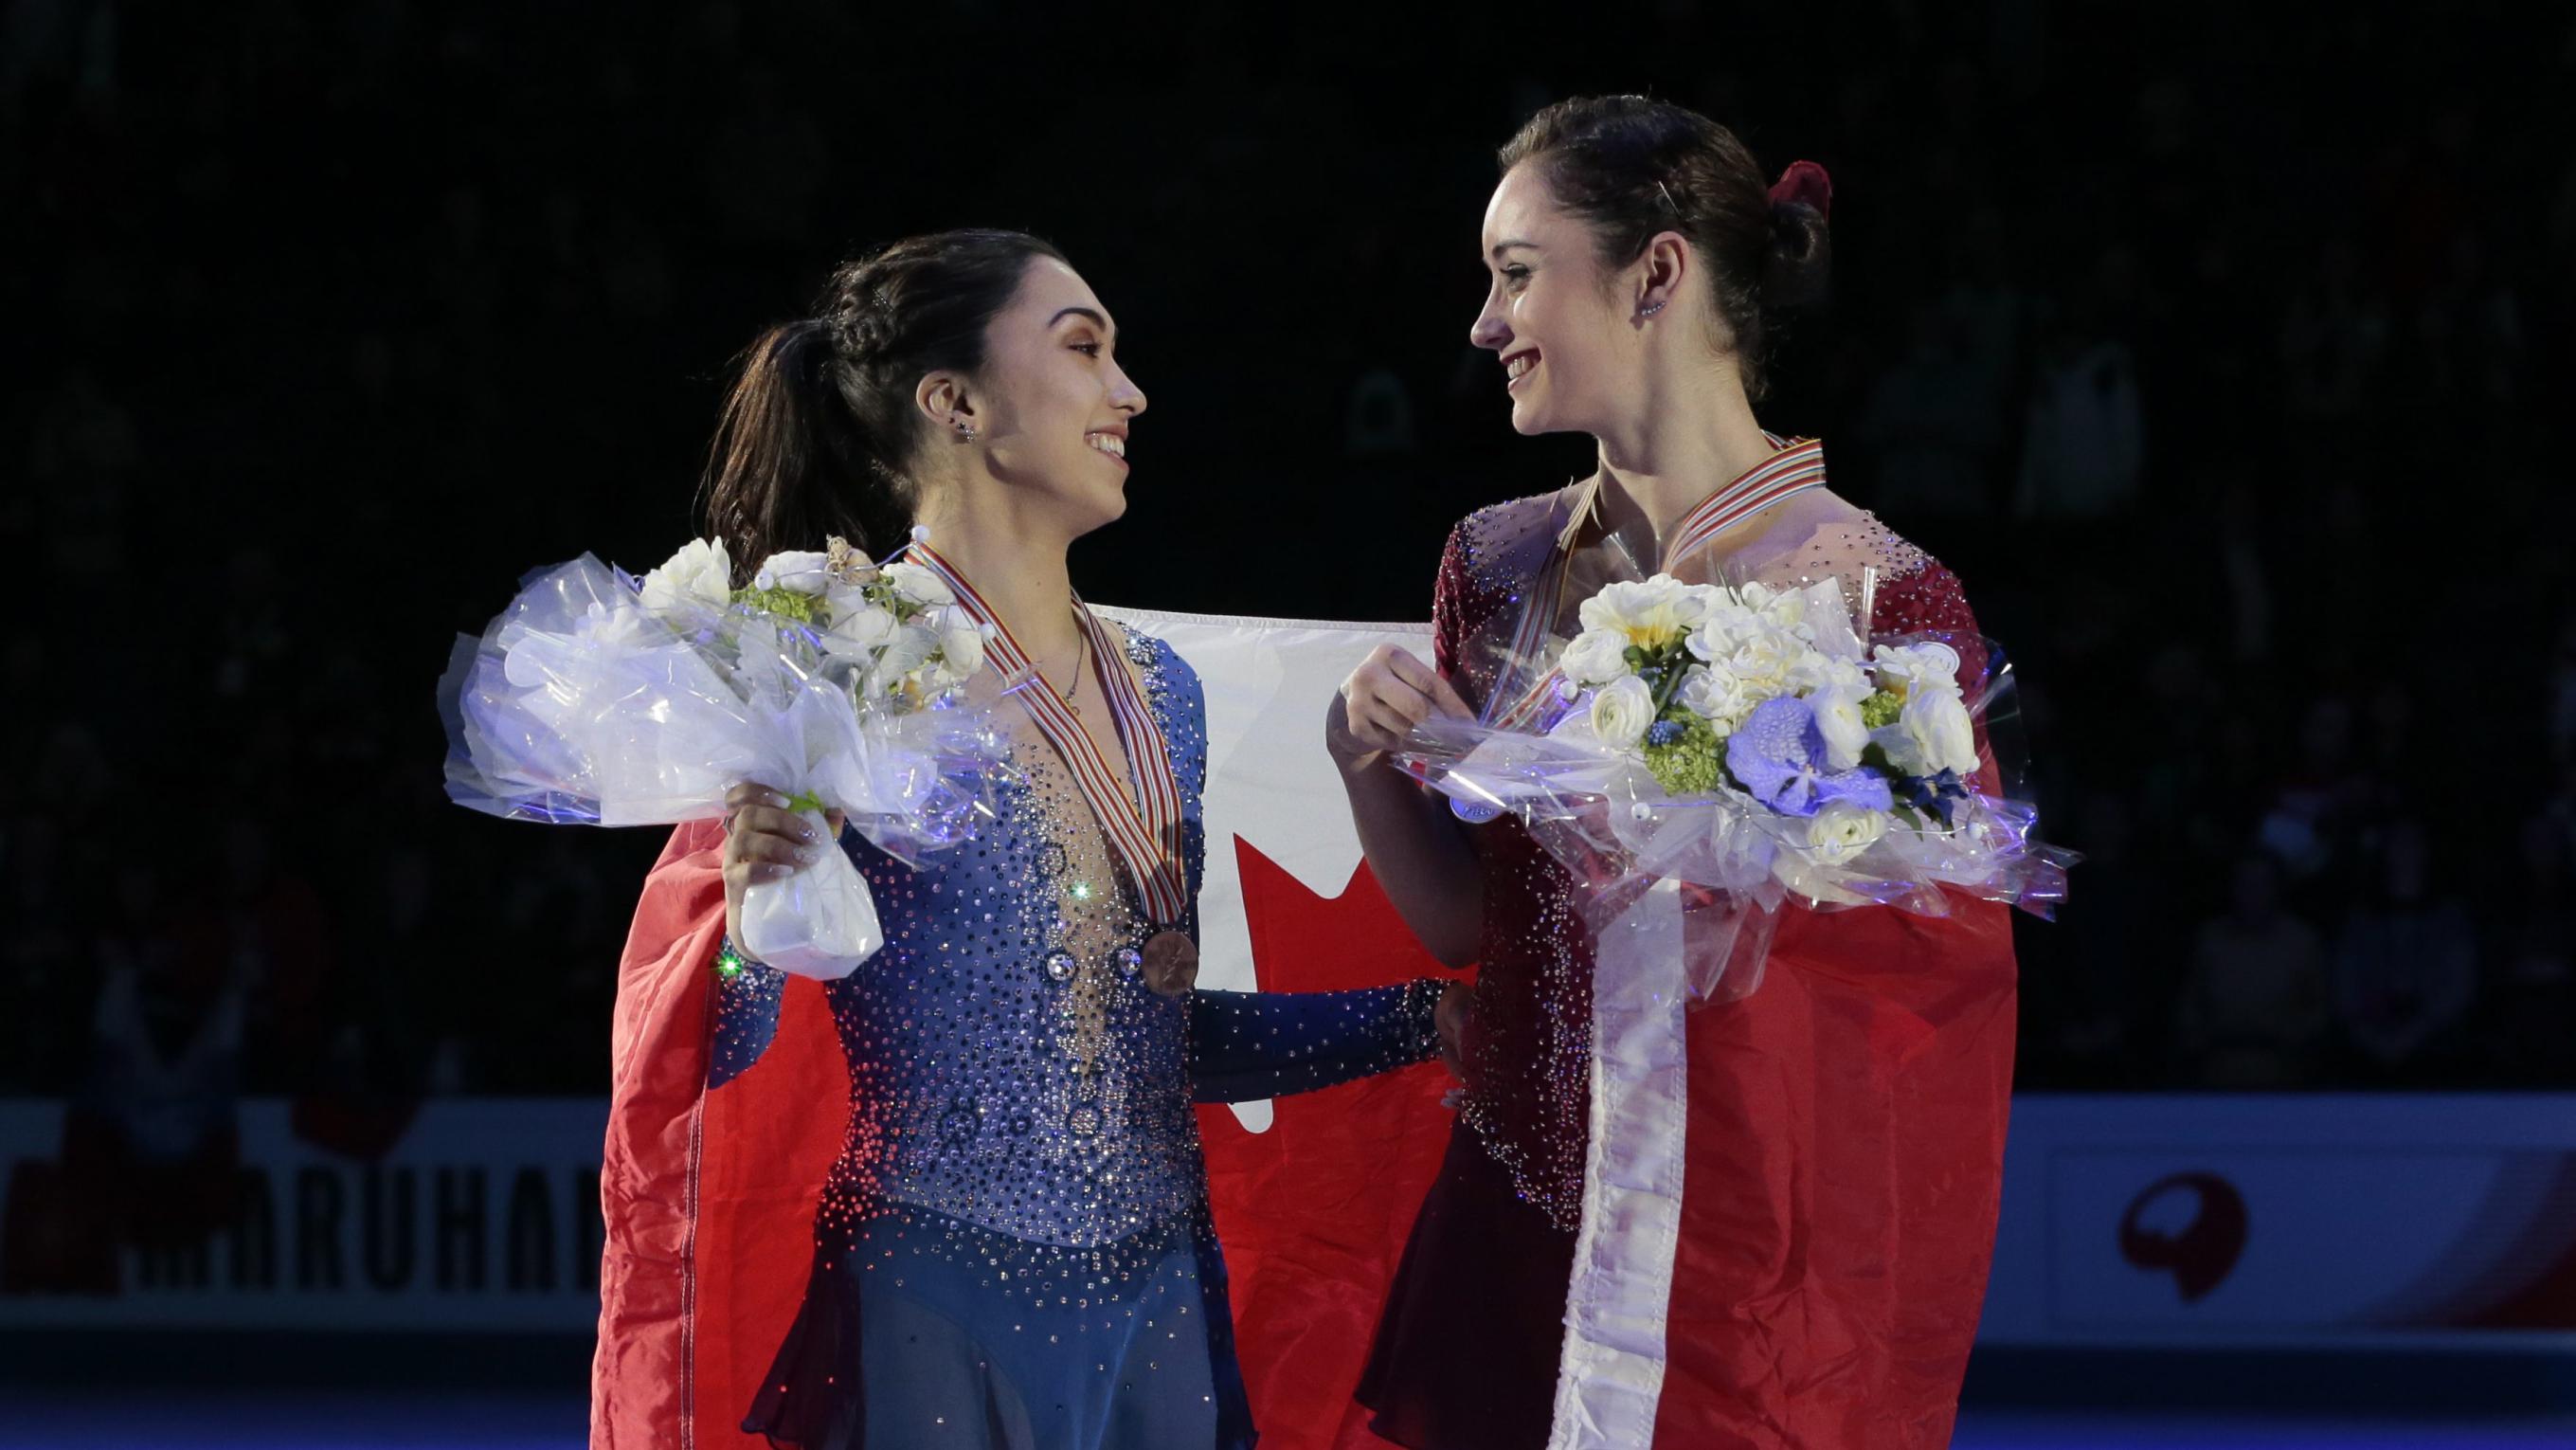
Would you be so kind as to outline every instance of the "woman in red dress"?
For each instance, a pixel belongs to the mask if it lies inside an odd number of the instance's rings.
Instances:
[[[1758,988],[1688,1010],[1595,963],[1573,878],[1511,817],[1469,826],[1389,762],[1408,729],[1433,712],[1497,717],[1527,691],[1527,643],[1572,635],[1574,607],[1606,578],[1660,569],[1700,581],[1788,583],[1838,576],[1871,634],[1976,630],[1956,578],[1826,487],[1822,445],[1766,433],[1754,413],[1773,316],[1822,281],[1831,190],[1822,169],[1801,161],[1771,187],[1738,138],[1695,112],[1637,97],[1572,100],[1542,110],[1507,146],[1482,235],[1492,287],[1471,339],[1499,356],[1519,433],[1582,431],[1598,440],[1598,470],[1561,491],[1481,509],[1453,531],[1436,577],[1434,662],[1383,649],[1347,680],[1326,730],[1375,875],[1434,954],[1479,973],[1443,1010],[1464,1038],[1459,1121],[1398,1273],[1359,1395],[1378,1435],[1418,1450],[1509,1450],[1520,1446],[1909,1447],[1946,1445],[1984,1288],[1998,1199],[2013,1038],[2015,974],[2006,907],[1951,891],[1948,916],[1784,906]]]

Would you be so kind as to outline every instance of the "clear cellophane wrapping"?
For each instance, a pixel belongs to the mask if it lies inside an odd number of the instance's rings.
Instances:
[[[1892,829],[1858,852],[1818,848],[1805,838],[1807,819],[1774,812],[1729,780],[1711,794],[1675,797],[1633,752],[1605,745],[1574,721],[1583,698],[1556,674],[1576,604],[1608,585],[1653,574],[1617,538],[1589,540],[1569,558],[1537,535],[1511,542],[1515,558],[1496,562],[1525,571],[1520,604],[1458,642],[1452,668],[1483,687],[1477,718],[1435,716],[1418,726],[1396,759],[1472,822],[1512,813],[1573,878],[1577,905],[1609,960],[1622,955],[1612,937],[1683,943],[1689,992],[1697,1002],[1737,998],[1757,987],[1781,907],[1793,901],[1821,910],[1892,908],[1935,917],[1949,914],[1951,893],[2012,904],[2045,917],[2063,897],[2074,854],[2038,839],[2009,662],[1993,640],[1936,630],[1867,636],[1853,622],[1868,619],[1877,588],[1913,561],[1881,531],[1837,520],[1810,525],[1794,518],[1766,544],[1721,561],[1704,554],[1664,570],[1688,582],[1820,589],[1814,626],[1838,648],[1864,655],[1872,646],[1940,642],[1960,656],[1959,687],[1975,724],[1981,763],[1946,826]]]
[[[631,578],[588,556],[528,575],[516,597],[479,638],[460,637],[440,693],[448,732],[447,793],[462,805],[506,818],[615,827],[720,818],[735,785],[754,781],[782,792],[818,827],[829,809],[879,848],[905,861],[962,842],[990,815],[1003,747],[987,709],[947,701],[907,710],[853,688],[853,662],[825,653],[812,630],[749,608],[692,601],[646,609]],[[809,869],[746,890],[738,948],[768,966],[827,979],[846,975],[883,943],[866,883],[842,850],[826,849]]]

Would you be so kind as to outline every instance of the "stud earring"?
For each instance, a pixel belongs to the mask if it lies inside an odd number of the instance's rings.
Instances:
[[[972,423],[960,420],[953,424],[962,438],[968,441],[974,441],[978,435],[978,431]]]
[[[1641,310],[1641,316],[1651,317],[1661,312],[1666,305],[1662,300],[1645,305]]]

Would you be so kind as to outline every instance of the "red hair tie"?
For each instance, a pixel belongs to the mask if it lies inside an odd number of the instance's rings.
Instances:
[[[1804,205],[1816,211],[1820,217],[1829,219],[1832,196],[1832,183],[1826,169],[1813,161],[1797,160],[1790,165],[1767,193],[1774,207],[1786,203]]]

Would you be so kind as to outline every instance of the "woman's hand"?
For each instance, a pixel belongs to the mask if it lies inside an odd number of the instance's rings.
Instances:
[[[1388,763],[1387,752],[1400,747],[1414,728],[1436,714],[1472,720],[1474,713],[1441,674],[1401,648],[1381,646],[1372,651],[1326,704],[1325,740],[1351,804],[1353,817],[1369,866],[1407,924],[1438,961],[1457,968],[1473,961],[1482,929],[1484,892],[1480,868],[1463,827],[1450,811],[1448,800]]]
[[[1336,763],[1346,770],[1366,763],[1369,756],[1397,748],[1415,726],[1434,714],[1469,718],[1474,713],[1440,674],[1409,652],[1391,645],[1382,645],[1373,650],[1341,685],[1336,709],[1328,713],[1326,744]]]
[[[844,818],[840,811],[826,812],[827,834],[793,811],[785,794],[762,784],[745,782],[728,793],[727,837],[722,857],[728,937],[739,946],[741,908],[745,892],[750,884],[784,879],[822,859],[822,852],[835,849]]]

